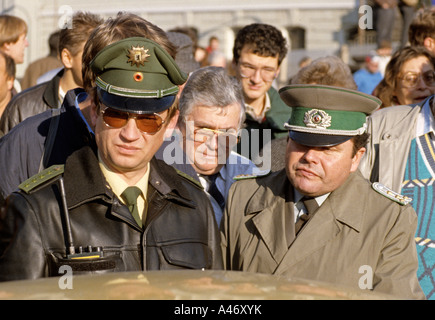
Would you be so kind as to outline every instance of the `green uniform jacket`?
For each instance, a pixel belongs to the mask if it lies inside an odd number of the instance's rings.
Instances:
[[[245,180],[234,183],[229,193],[227,206],[222,225],[222,245],[224,257],[224,265],[226,269],[265,273],[321,281],[356,288],[369,284],[366,278],[372,274],[372,287],[375,292],[391,294],[398,298],[413,299],[425,299],[416,275],[418,265],[414,237],[418,218],[410,205],[403,206],[374,191],[368,181],[362,177],[359,171],[352,174],[343,185],[333,192],[329,196],[313,217],[304,227],[296,239],[294,228],[293,189],[288,180],[284,169],[262,178]]]

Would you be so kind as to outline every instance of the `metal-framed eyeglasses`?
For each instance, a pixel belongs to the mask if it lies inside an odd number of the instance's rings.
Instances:
[[[215,136],[217,136],[218,142],[220,144],[224,143],[229,146],[238,143],[239,139],[238,131],[234,129],[214,129],[202,127],[200,128],[195,128],[193,131],[193,138],[194,142],[201,143],[210,143]]]
[[[405,73],[402,77],[399,77],[403,86],[407,88],[412,88],[416,87],[418,82],[422,79],[427,86],[435,86],[435,72],[431,70],[423,73],[424,74],[413,72],[409,72]]]
[[[162,127],[165,122],[161,116],[157,113],[149,114],[139,114],[120,111],[107,107],[101,111],[103,120],[106,126],[114,128],[121,128],[125,126],[130,118],[135,119],[136,125],[139,130],[144,134],[153,135],[157,133]]]
[[[269,67],[258,68],[250,64],[239,62],[238,66],[239,64],[240,76],[243,78],[249,78],[253,76],[259,71],[262,78],[265,82],[271,82],[275,79],[277,74],[277,70],[275,68]]]

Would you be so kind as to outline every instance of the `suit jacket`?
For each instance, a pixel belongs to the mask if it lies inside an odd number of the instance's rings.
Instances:
[[[234,181],[234,177],[241,175],[264,175],[269,172],[266,170],[261,170],[250,160],[240,155],[233,151],[231,151],[225,165],[219,170],[219,175],[216,179],[216,186],[218,190],[226,200],[230,188]],[[156,158],[164,161],[176,169],[188,175],[199,183],[202,183],[198,177],[198,176],[190,161],[180,145],[181,136],[176,136],[175,131],[170,140],[165,141],[156,153]],[[216,200],[205,190],[204,190],[212,205],[218,226],[220,224],[223,213],[221,208]]]
[[[294,228],[293,189],[283,169],[266,177],[236,182],[230,190],[221,233],[225,269],[266,273],[327,282],[361,289],[361,283],[368,275],[374,291],[393,295],[398,298],[424,298],[416,273],[418,265],[414,237],[418,218],[410,205],[403,206],[374,191],[369,183],[358,171],[350,175],[343,185],[331,193],[315,214],[303,228],[296,238]]]

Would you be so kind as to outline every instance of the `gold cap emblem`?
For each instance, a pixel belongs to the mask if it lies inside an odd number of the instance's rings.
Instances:
[[[325,129],[331,126],[331,116],[326,113],[325,111],[317,109],[313,109],[311,110],[306,112],[304,116],[304,122],[307,127],[316,128],[320,128]]]
[[[132,46],[131,49],[128,49],[129,53],[127,56],[130,59],[126,62],[131,64],[132,67],[135,64],[138,68],[140,64],[141,65],[144,66],[144,62],[147,62],[147,58],[151,56],[148,53],[149,49],[145,49],[144,47],[139,47],[141,46],[136,47]]]

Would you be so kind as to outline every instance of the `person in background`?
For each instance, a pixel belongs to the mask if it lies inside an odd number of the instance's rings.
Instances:
[[[411,22],[412,22],[417,10],[417,8],[420,2],[420,0],[399,0],[398,7],[400,14],[402,18],[402,27],[400,43],[400,47],[402,48],[408,45],[409,43],[409,32],[408,32]]]
[[[379,48],[383,41],[392,42],[393,29],[395,20],[396,12],[398,4],[398,0],[368,0],[367,4],[373,7],[374,18],[374,22],[376,33],[376,38],[377,48]]]
[[[418,12],[409,26],[408,35],[411,46],[423,46],[435,55],[435,9],[425,9],[424,11]]]
[[[6,106],[11,99],[12,95],[12,91],[15,78],[15,74],[16,70],[15,67],[15,63],[13,59],[2,51],[0,51],[0,120]]]
[[[315,59],[309,64],[299,70],[297,74],[292,77],[290,84],[316,84],[327,85],[346,88],[356,90],[357,88],[351,70],[348,65],[343,62],[343,60],[336,56],[331,55]],[[253,159],[254,163],[258,164],[268,160],[270,163],[270,169],[273,171],[279,171],[285,167],[285,159],[286,147],[288,140],[287,136],[271,140],[259,154],[259,157]]]
[[[293,110],[286,126],[289,130],[285,168],[264,177],[235,182],[229,192],[227,205],[221,228],[222,247],[225,269],[270,274],[326,282],[359,290],[370,289],[377,293],[385,293],[401,299],[425,299],[416,276],[418,264],[413,237],[417,224],[417,218],[414,209],[399,197],[395,201],[389,198],[390,191],[379,185],[371,185],[357,169],[368,137],[365,124],[367,115],[377,109],[380,103],[379,99],[361,92],[344,88],[313,84],[309,85],[290,85],[280,89],[280,96]],[[366,266],[370,273],[365,280],[367,285],[361,285],[361,266]]]
[[[428,300],[435,300],[435,233],[434,204],[435,194],[433,183],[435,168],[433,151],[435,126],[434,128],[435,119],[434,115],[435,103],[434,95],[431,95],[423,101],[416,104],[396,106],[392,108],[384,108],[372,114],[368,122],[368,130],[370,138],[366,146],[367,151],[360,164],[360,170],[364,176],[374,182],[379,182],[413,200],[411,204],[416,212],[418,219],[418,225],[415,235],[415,240],[419,262],[417,274],[421,286]],[[417,74],[400,79],[402,86],[407,87],[409,91],[418,91],[435,85],[433,76],[433,56],[426,51],[435,49],[432,45],[435,34],[435,12],[426,10],[416,16],[410,27],[409,36],[411,47],[418,52],[426,52],[419,57],[425,61],[432,61],[424,65],[432,70],[425,75],[416,70]]]
[[[49,54],[42,58],[36,60],[29,64],[21,81],[22,91],[37,84],[37,79],[48,71],[62,67],[64,66],[59,58],[59,44],[60,30],[57,30],[50,34],[48,41],[49,50]]]
[[[218,225],[220,224],[229,188],[236,179],[251,175],[265,174],[268,170],[261,170],[255,166],[253,162],[231,150],[236,145],[239,132],[245,116],[245,108],[242,90],[240,82],[220,67],[207,66],[199,69],[191,74],[183,90],[180,100],[180,114],[177,126],[179,135],[173,143],[163,145],[157,156],[168,164],[189,175],[203,187],[212,204]]]
[[[25,50],[29,45],[27,37],[28,26],[24,20],[18,17],[10,15],[0,15],[0,50],[12,57],[16,65],[24,63]],[[14,84],[14,88],[12,92],[13,95],[21,91],[21,86],[18,80],[15,78]]]
[[[85,44],[83,56],[83,76],[88,75],[94,79],[94,86],[87,88],[90,101],[90,120],[94,130],[97,149],[86,146],[69,155],[65,164],[52,166],[22,184],[19,190],[8,196],[0,227],[0,281],[58,276],[60,266],[70,265],[75,274],[122,271],[202,269],[220,269],[222,265],[218,231],[210,203],[203,191],[162,161],[155,159],[154,155],[163,142],[164,137],[174,129],[178,116],[178,86],[186,81],[187,75],[180,70],[168,52],[152,40],[142,37],[123,38],[108,45],[102,45],[113,30],[98,27]],[[24,253],[32,247],[32,260]],[[64,222],[70,227],[69,232],[65,232]],[[84,63],[91,58],[89,67]]]
[[[169,30],[170,31],[183,33],[189,36],[191,39],[193,43],[193,47],[194,57],[195,59],[200,65],[202,67],[207,65],[207,56],[208,54],[206,49],[202,47],[198,44],[198,32],[197,28],[193,27],[176,27]]]
[[[190,37],[183,33],[170,31],[166,33],[169,40],[173,43],[176,48],[177,54],[176,52],[175,61],[182,71],[189,75],[196,70],[200,68],[200,64],[195,60],[193,50],[193,43]],[[179,86],[180,89],[178,94],[178,98],[180,98],[181,93],[185,84]]]
[[[375,88],[383,78],[383,77],[379,69],[379,57],[376,55],[368,55],[365,59],[364,67],[356,71],[353,76],[356,84],[357,84],[358,90],[367,94],[372,94]]]
[[[208,45],[206,48],[207,53],[209,54],[213,52],[213,51],[220,50],[219,45],[219,40],[216,36],[212,36],[209,38]]]
[[[287,53],[287,43],[281,32],[270,24],[254,23],[241,28],[236,36],[233,49],[233,67],[237,78],[241,80],[246,107],[246,118],[242,135],[237,148],[238,153],[252,160],[269,140],[281,137],[286,135],[284,124],[288,117],[288,109],[272,86],[272,82],[276,79],[280,71],[280,66]]]
[[[424,47],[409,47],[396,51],[387,66],[385,76],[374,90],[373,94],[382,100],[382,108],[400,105],[414,104],[423,102],[426,98],[435,93],[435,81],[434,77],[435,63],[435,57]]]
[[[391,42],[385,40],[380,43],[380,45],[373,54],[377,56],[378,64],[379,71],[383,78],[385,75],[385,70],[388,63],[391,59],[392,55],[392,47]]]
[[[193,48],[193,43],[190,37],[184,33],[178,32],[173,32],[169,31],[171,32],[167,32],[168,39],[175,45],[177,52],[175,58],[177,64],[183,72],[189,74],[200,68],[199,63],[194,59]]]
[[[87,40],[89,35],[94,28],[102,23],[103,19],[94,14],[78,11],[72,16],[72,28],[63,28],[60,33],[59,40],[59,54],[64,68],[51,80],[47,82],[28,89],[15,96],[8,105],[0,122],[0,129],[5,135],[15,126],[27,118],[50,109],[59,109],[63,101],[66,92],[77,87],[83,87],[82,72],[82,56],[84,44]]]

